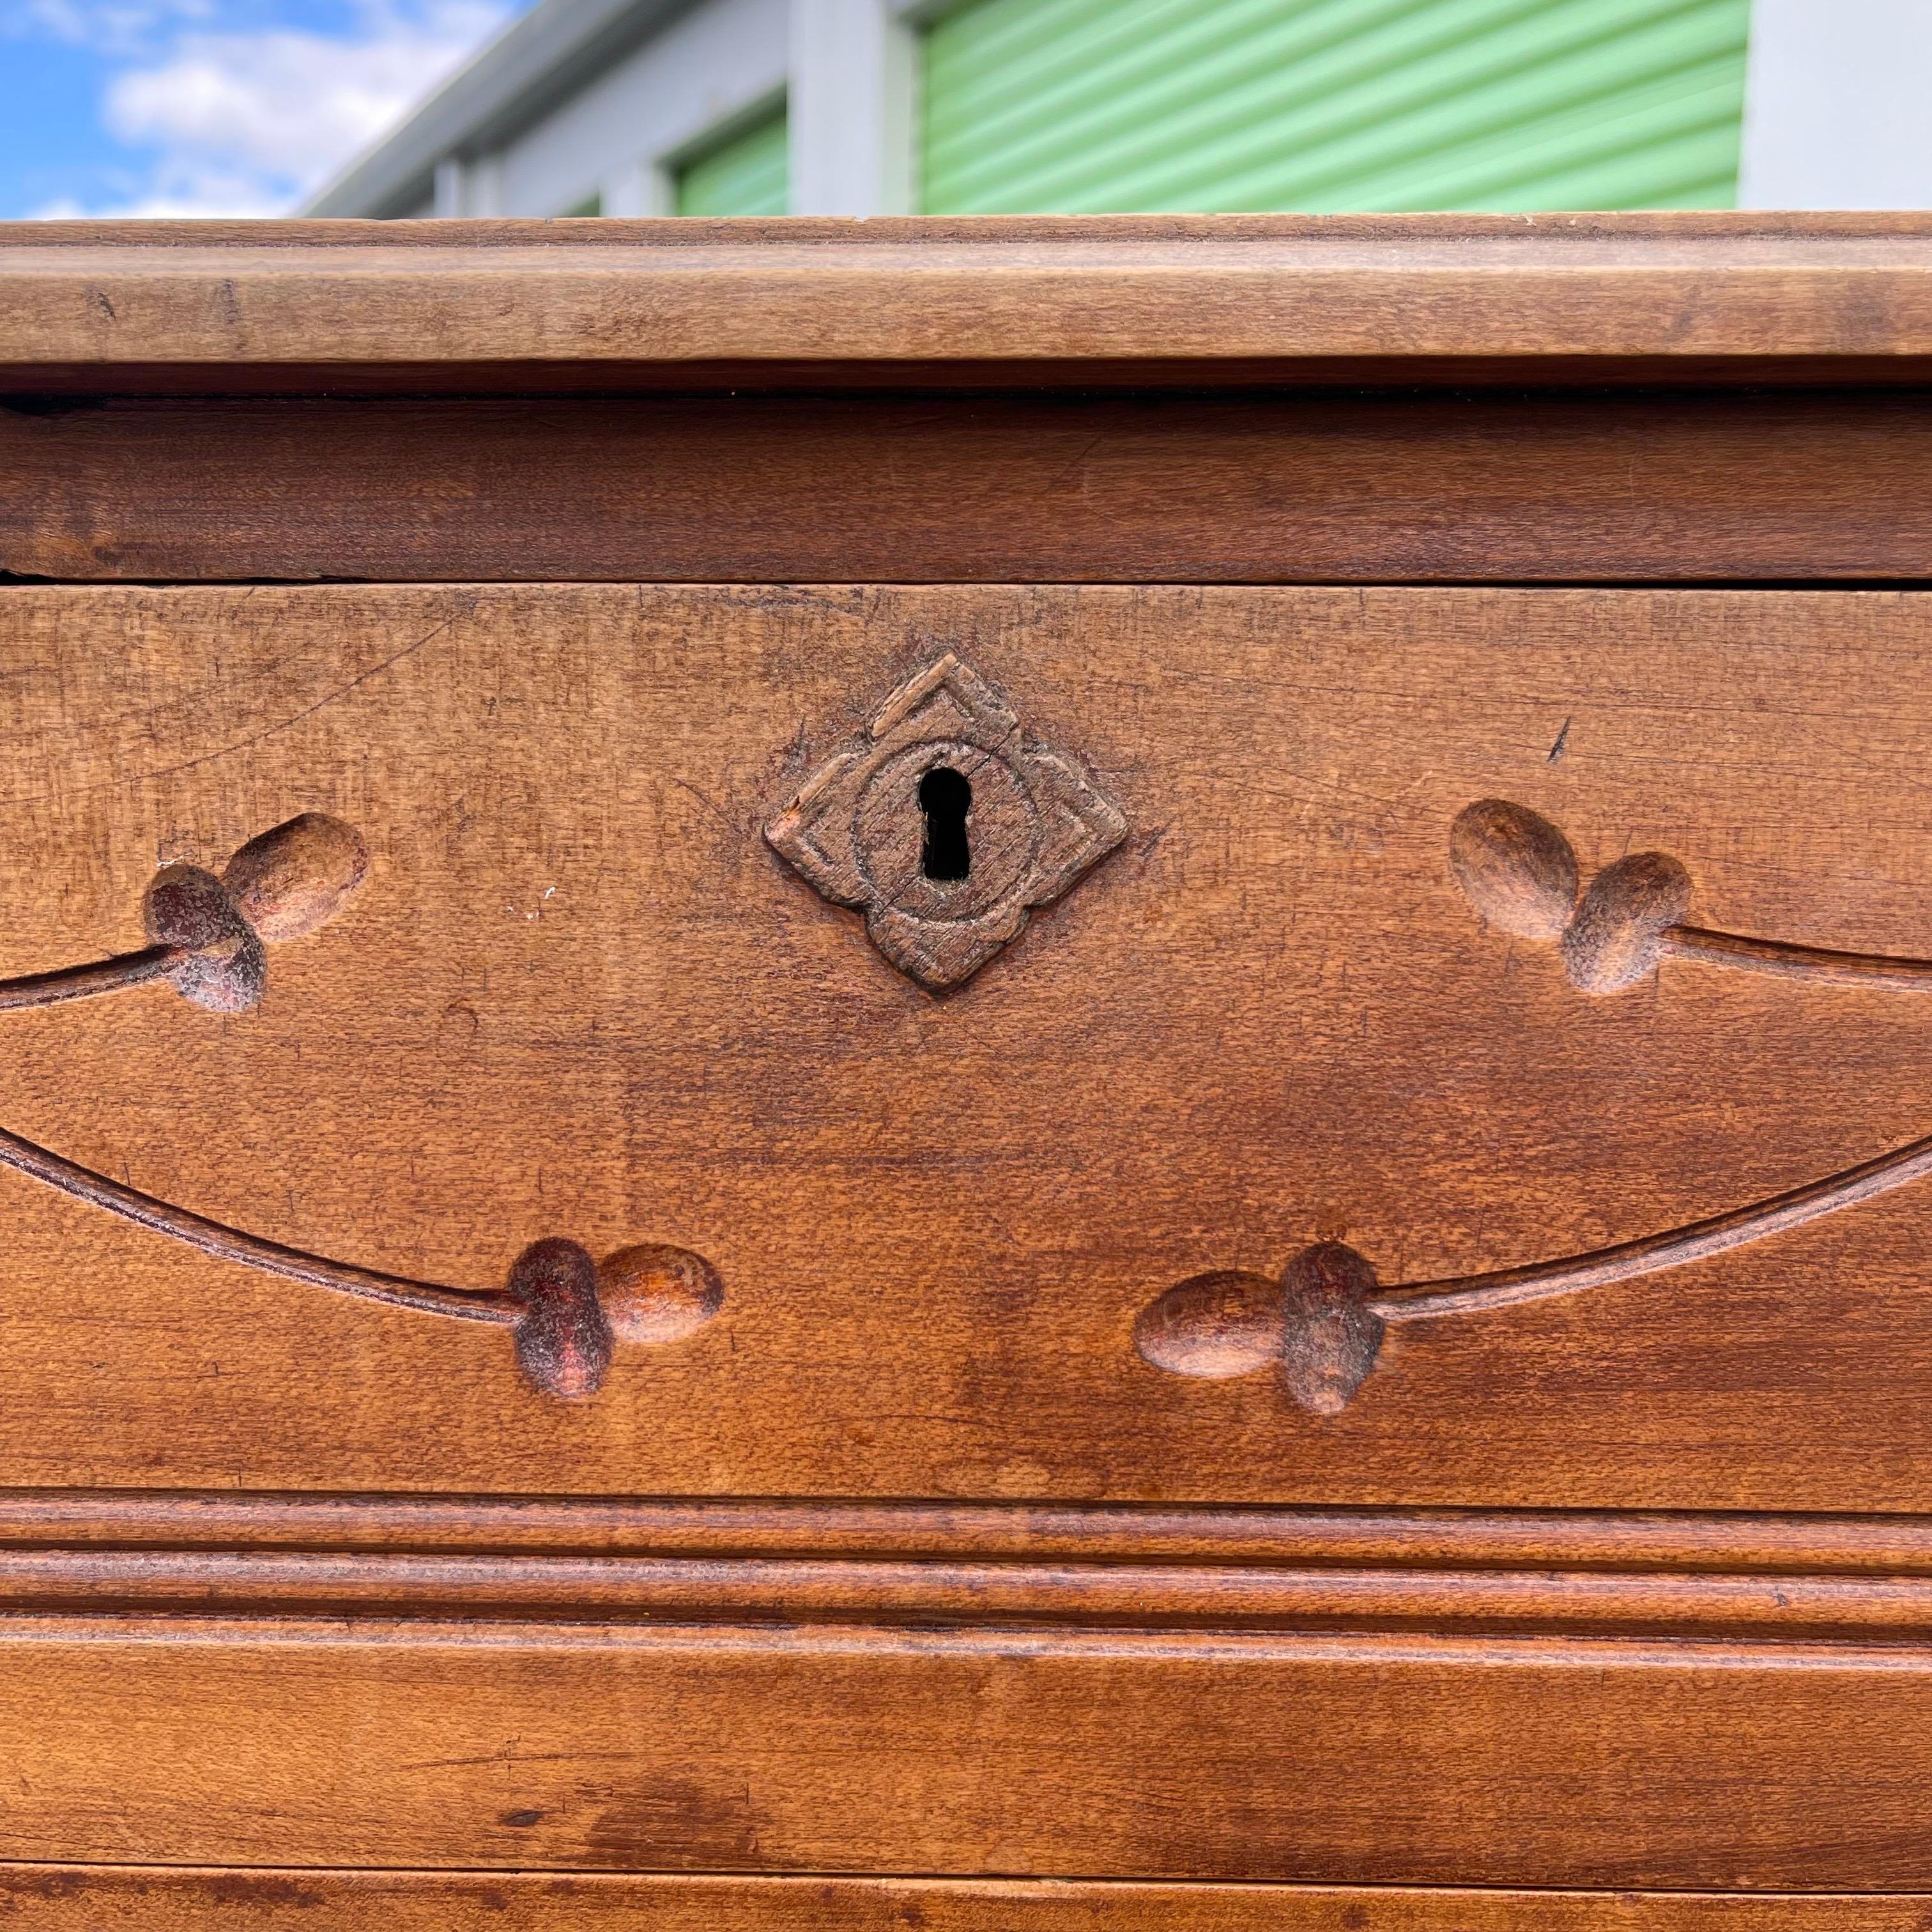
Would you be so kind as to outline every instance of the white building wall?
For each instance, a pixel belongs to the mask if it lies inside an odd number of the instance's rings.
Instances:
[[[1932,0],[1753,0],[1739,199],[1741,206],[1769,209],[1932,208]]]
[[[598,194],[606,214],[644,216],[672,211],[676,167],[692,151],[784,98],[789,100],[792,212],[815,215],[904,213],[916,207],[916,28],[961,0],[694,0],[643,44],[502,145],[493,142],[487,123],[436,166],[433,206],[437,214],[552,216]],[[1739,199],[1747,208],[1932,208],[1932,0],[1753,0]]]
[[[640,216],[670,212],[674,166],[686,151],[725,127],[771,104],[786,92],[790,0],[705,0],[512,140],[495,156],[496,208],[466,207],[464,212],[550,216],[599,193],[607,214]],[[470,172],[487,178],[488,162],[472,164]]]

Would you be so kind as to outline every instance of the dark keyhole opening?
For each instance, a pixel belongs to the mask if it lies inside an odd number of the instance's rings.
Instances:
[[[943,764],[929,770],[920,780],[917,798],[926,820],[921,866],[925,878],[938,883],[964,880],[970,874],[971,858],[967,823],[972,796],[971,784],[962,773]]]

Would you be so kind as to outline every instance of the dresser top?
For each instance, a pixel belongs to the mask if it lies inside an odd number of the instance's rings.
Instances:
[[[381,389],[508,393],[547,388],[968,386],[1599,380],[1925,381],[1932,373],[1932,215],[1748,214],[1148,217],[854,220],[89,223],[0,224],[0,386],[17,393]]]

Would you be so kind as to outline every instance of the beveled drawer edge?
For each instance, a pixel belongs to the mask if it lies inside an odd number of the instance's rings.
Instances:
[[[1574,1891],[1162,1881],[963,1880],[926,1877],[381,1870],[292,1867],[256,1869],[0,1863],[0,1912],[30,1909],[43,1932],[102,1932],[123,1924],[149,1932],[187,1932],[201,1926],[284,1928],[294,1910],[307,1932],[368,1926],[377,1912],[389,1932],[522,1932],[567,1926],[574,1932],[649,1925],[656,1932],[1924,1932],[1927,1894]]]

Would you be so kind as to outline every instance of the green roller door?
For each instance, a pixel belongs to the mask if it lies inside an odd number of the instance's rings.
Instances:
[[[782,215],[788,212],[789,196],[788,134],[787,116],[782,107],[691,160],[677,171],[676,208],[679,214],[710,217]]]
[[[1581,209],[1732,206],[1736,196],[1750,0],[974,0],[939,20],[925,37],[922,154],[923,206],[933,212]]]

